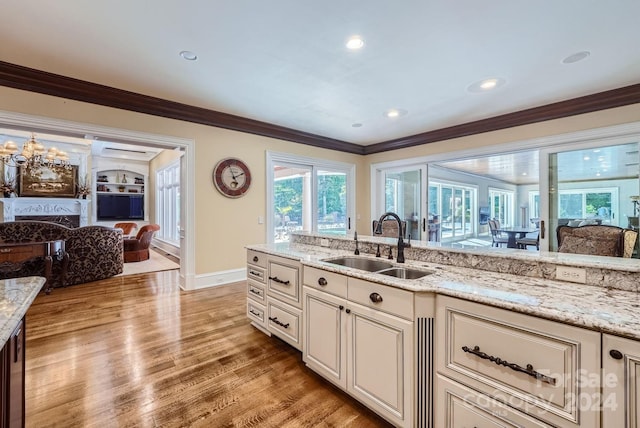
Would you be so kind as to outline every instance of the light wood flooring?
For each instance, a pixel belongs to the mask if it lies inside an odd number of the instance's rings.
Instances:
[[[246,283],[241,283],[190,292],[179,291],[178,270],[114,278],[55,290],[50,295],[39,295],[27,314],[26,427],[261,427],[381,427],[390,425],[304,366],[299,352],[277,339],[268,337],[251,326],[246,317]]]

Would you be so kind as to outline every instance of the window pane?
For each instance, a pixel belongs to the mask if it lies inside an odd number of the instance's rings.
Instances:
[[[346,211],[347,207],[347,178],[345,173],[332,172],[326,171],[319,171],[317,178],[317,213],[318,231],[325,233],[346,234],[347,230],[347,215]]]
[[[274,233],[276,242],[288,241],[290,231],[302,230],[309,231],[311,220],[311,169],[303,167],[279,165],[274,165],[274,197],[273,204],[274,210],[275,228]]]

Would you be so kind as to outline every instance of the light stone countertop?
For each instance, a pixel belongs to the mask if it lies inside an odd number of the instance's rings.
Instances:
[[[312,245],[282,243],[250,245],[248,249],[301,261],[303,265],[317,268],[416,292],[429,292],[461,298],[594,330],[640,340],[640,293],[603,287],[501,273],[463,267],[419,261],[406,260],[404,266],[434,272],[429,275],[413,280],[401,279],[327,263],[323,259],[354,255],[352,251],[325,248]],[[355,257],[376,258],[370,254],[363,254]],[[389,260],[396,265],[395,260]]]
[[[42,288],[45,282],[45,277],[26,277],[0,280],[0,346],[4,346],[16,327],[24,316],[32,303]]]

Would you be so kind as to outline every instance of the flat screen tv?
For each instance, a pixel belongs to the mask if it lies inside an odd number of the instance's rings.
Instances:
[[[119,220],[123,219],[140,220],[144,220],[144,202],[143,195],[119,194],[97,194],[97,220]]]

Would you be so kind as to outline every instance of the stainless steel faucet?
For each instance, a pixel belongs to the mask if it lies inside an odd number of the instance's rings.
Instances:
[[[397,221],[398,225],[398,233],[397,256],[397,263],[405,263],[404,253],[404,249],[405,245],[403,239],[402,222],[400,218],[396,213],[390,212],[385,212],[380,218],[377,223],[376,229],[374,230],[374,234],[382,235],[382,224],[384,220],[388,217],[393,217]]]

